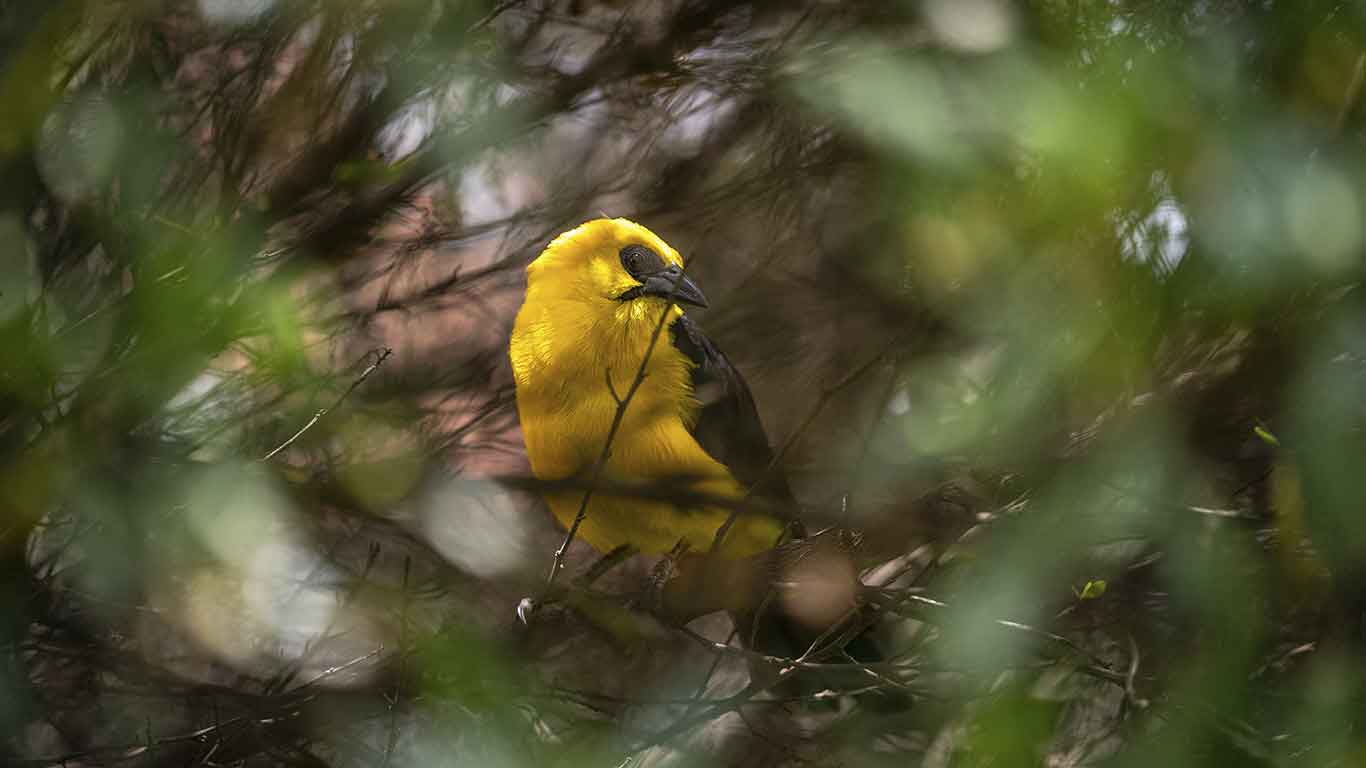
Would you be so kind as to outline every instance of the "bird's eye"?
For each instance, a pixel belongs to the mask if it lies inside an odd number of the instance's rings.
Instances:
[[[665,268],[664,260],[648,247],[637,244],[627,246],[621,250],[620,255],[621,262],[627,273],[634,277],[661,271]]]

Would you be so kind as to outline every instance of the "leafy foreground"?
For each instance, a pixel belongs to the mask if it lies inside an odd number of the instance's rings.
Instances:
[[[1366,188],[1366,13],[1357,3],[930,0],[919,2],[460,2],[449,0],[114,2],[0,2],[0,706],[0,760],[7,765],[1297,765],[1354,765],[1361,762],[1366,591],[1366,309],[1361,296]],[[852,530],[885,661],[860,666],[844,654],[850,630],[782,659],[747,651],[720,613],[680,629],[648,611],[654,560],[634,557],[587,583],[594,552],[574,543],[551,595],[543,587],[562,534],[539,502],[522,453],[505,350],[526,264],[554,234],[602,213],[640,220],[682,251],[712,307],[693,315],[747,377],[808,526]],[[818,557],[800,594],[815,615],[849,599]],[[668,499],[674,488],[615,489]]]

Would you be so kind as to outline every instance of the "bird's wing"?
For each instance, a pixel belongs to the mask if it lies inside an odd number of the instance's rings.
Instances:
[[[781,468],[771,467],[774,457],[758,415],[752,395],[744,379],[726,357],[695,323],[682,314],[670,326],[671,339],[676,348],[695,363],[692,372],[694,395],[700,405],[698,417],[691,431],[692,436],[708,455],[728,468],[737,481],[747,489],[758,484],[753,493],[757,497],[789,511],[789,516],[796,516],[796,506]]]

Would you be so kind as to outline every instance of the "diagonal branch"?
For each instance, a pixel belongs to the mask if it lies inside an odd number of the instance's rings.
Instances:
[[[900,335],[890,341],[882,350],[835,382],[823,388],[817,400],[801,423],[781,446],[758,479],[750,485],[741,501],[743,503],[748,501],[757,488],[761,487],[779,468],[794,445],[810,427],[835,395],[855,383],[889,356],[901,341]],[[710,550],[713,554],[718,551],[726,535],[737,519],[740,511],[738,507],[732,509],[731,513],[717,530]]]
[[[392,348],[385,347],[375,352],[367,353],[367,355],[376,354],[376,358],[338,398],[332,405],[319,409],[308,422],[287,439],[260,459],[261,463],[268,461],[290,446],[331,411],[338,407],[391,356],[393,352]]]
[[[642,360],[630,385],[625,394],[619,397],[611,383],[610,369],[606,372],[609,389],[616,403],[614,416],[599,456],[595,463],[579,507],[562,543],[555,551],[551,569],[546,582],[546,593],[550,590],[557,574],[563,567],[565,555],[587,514],[587,509],[596,485],[600,482],[611,452],[611,447],[623,421],[626,410],[647,376],[647,367],[664,328],[673,312],[675,295],[686,271],[679,274],[665,299],[666,306],[654,328]]]

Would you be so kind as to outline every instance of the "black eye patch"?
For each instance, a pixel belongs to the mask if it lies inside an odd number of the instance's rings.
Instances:
[[[629,275],[638,279],[642,276],[652,274],[663,271],[666,267],[664,260],[656,253],[648,247],[638,244],[634,244],[624,247],[620,252],[620,259],[623,266]]]

